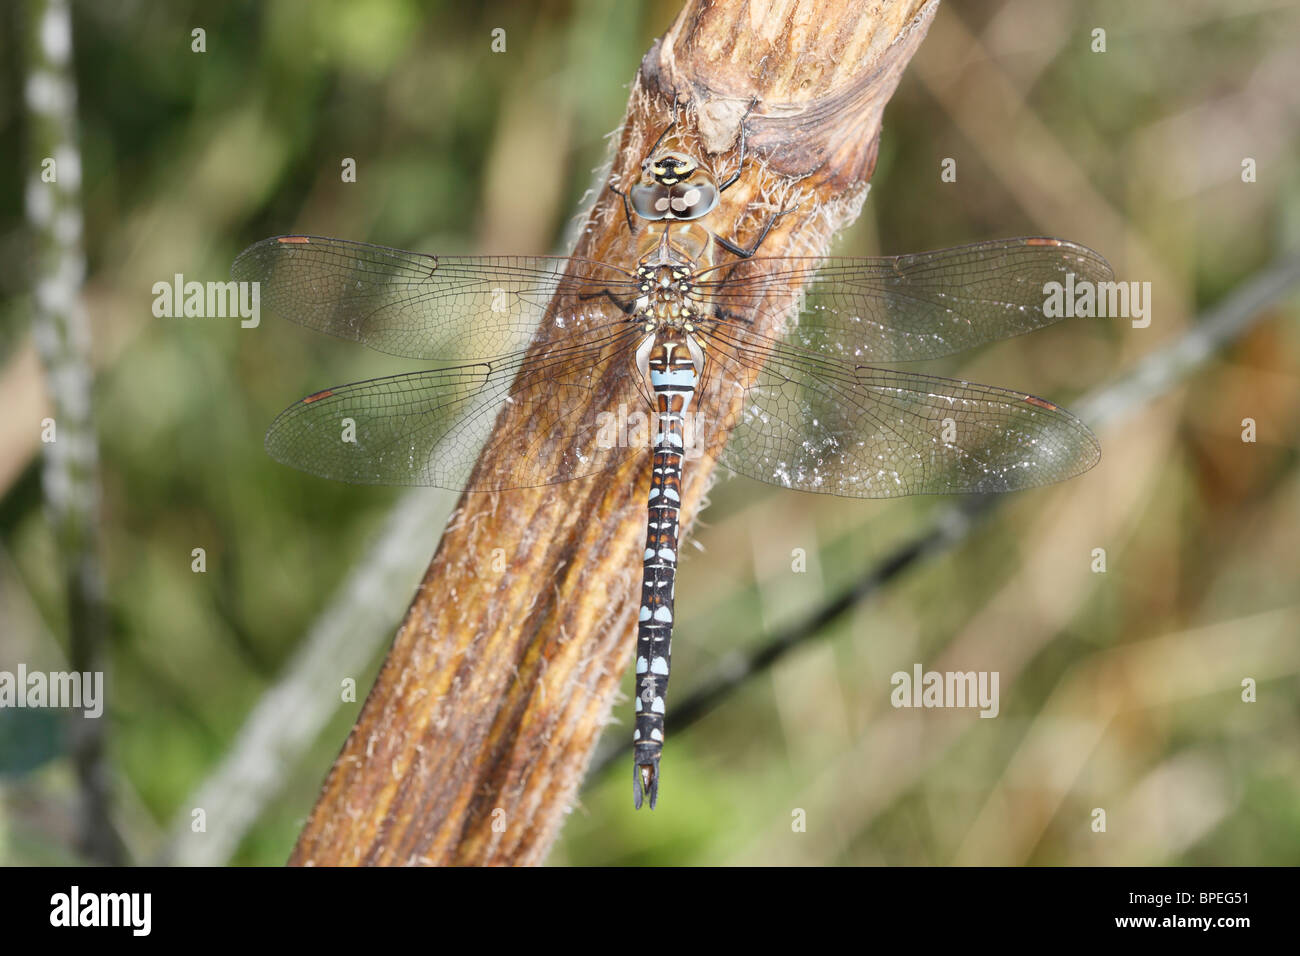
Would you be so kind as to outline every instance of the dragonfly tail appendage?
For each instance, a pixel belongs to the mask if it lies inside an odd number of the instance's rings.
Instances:
[[[644,799],[648,798],[650,810],[655,809],[658,795],[659,775],[659,755],[652,758],[638,758],[634,768],[634,804],[636,809],[640,809]]]

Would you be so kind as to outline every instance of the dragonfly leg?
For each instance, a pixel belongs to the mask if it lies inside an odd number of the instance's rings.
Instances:
[[[598,293],[581,293],[578,297],[580,300],[587,301],[604,297],[606,298],[625,314],[632,315],[635,313],[635,306],[633,301],[623,302],[614,296],[607,288]]]
[[[676,126],[679,95],[678,91],[674,91],[673,102],[671,108],[673,119],[663,131],[645,154],[647,156],[653,156],[658,150],[663,141],[671,130]]]
[[[752,98],[748,107],[740,122],[739,143],[739,154],[735,171],[718,187],[719,194],[726,191],[729,187],[735,184],[740,178],[746,153],[746,138],[747,130],[745,121],[758,103],[758,97]]]
[[[751,247],[746,249],[733,242],[715,233],[711,234],[713,239],[729,252],[742,259],[748,259],[755,255],[777,220],[797,209],[799,205],[794,205],[786,208],[772,217],[764,226],[761,232]]]
[[[627,193],[620,190],[611,183],[608,183],[608,189],[621,198],[623,205],[629,232],[635,232],[632,215],[632,211]]]

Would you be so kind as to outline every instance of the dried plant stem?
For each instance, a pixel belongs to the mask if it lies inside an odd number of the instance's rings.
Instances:
[[[646,470],[633,464],[595,479],[499,494],[463,496],[354,729],[332,769],[289,862],[300,865],[533,864],[541,862],[574,799],[632,650],[645,516]],[[733,160],[740,120],[747,110],[751,161],[715,215],[746,241],[772,213],[794,202],[799,209],[781,219],[763,248],[771,254],[822,255],[834,234],[857,215],[875,159],[881,114],[935,12],[934,0],[890,0],[870,5],[848,0],[806,0],[792,4],[690,2],[643,60],[613,163],[612,181],[627,183],[679,104],[685,145],[721,168]],[[617,199],[607,193],[596,200],[574,252],[595,259],[626,260],[626,225]],[[703,460],[688,470],[683,491],[683,517],[689,522],[711,477]],[[515,412],[507,406],[498,427]]]

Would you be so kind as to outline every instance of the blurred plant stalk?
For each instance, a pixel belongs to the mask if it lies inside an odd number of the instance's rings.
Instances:
[[[30,0],[26,9],[27,70],[25,96],[30,134],[26,212],[34,246],[33,291],[33,334],[53,408],[52,418],[28,426],[43,431],[42,485],[45,507],[57,540],[67,617],[68,659],[71,670],[85,674],[102,671],[105,632],[103,576],[99,558],[100,530],[98,446],[93,413],[90,323],[80,295],[86,268],[82,244],[83,223],[80,204],[81,159],[77,138],[77,95],[72,62],[72,29],[68,0]],[[106,720],[70,713],[70,749],[79,786],[76,847],[90,862],[121,865],[126,855],[111,818],[110,775],[106,755]]]

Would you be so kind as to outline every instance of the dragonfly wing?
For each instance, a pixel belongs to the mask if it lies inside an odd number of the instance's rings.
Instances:
[[[1099,444],[1090,430],[1070,413],[1048,402],[1020,392],[938,377],[848,364],[734,330],[722,330],[709,339],[710,376],[721,408],[737,408],[740,417],[718,462],[731,470],[761,481],[795,489],[854,497],[889,497],[917,494],[1003,492],[1064,480],[1089,469],[1100,459]]]
[[[418,485],[485,491],[541,485],[595,474],[608,469],[638,450],[619,443],[597,409],[609,407],[630,389],[627,356],[639,330],[622,323],[550,351],[530,351],[456,367],[417,372],[344,385],[308,396],[283,411],[270,426],[265,442],[268,453],[278,461],[321,477],[363,484]],[[493,451],[476,470],[481,450]]]
[[[778,336],[801,349],[855,364],[933,359],[1047,326],[1064,317],[1048,303],[1049,283],[1087,282],[1098,283],[1114,280],[1109,263],[1092,249],[1064,240],[1015,237],[930,252],[886,258],[755,258],[706,270],[696,284],[708,302],[724,311],[724,319],[745,323],[762,314],[775,320]]]
[[[528,345],[548,314],[553,322],[605,322],[611,296],[621,303],[635,297],[635,278],[621,269],[590,260],[552,257],[465,257],[428,255],[344,240],[304,236],[287,236],[263,240],[242,251],[231,268],[235,280],[259,283],[260,304],[276,315],[312,329],[360,343],[393,355],[450,362],[464,362],[487,355],[507,355]]]

